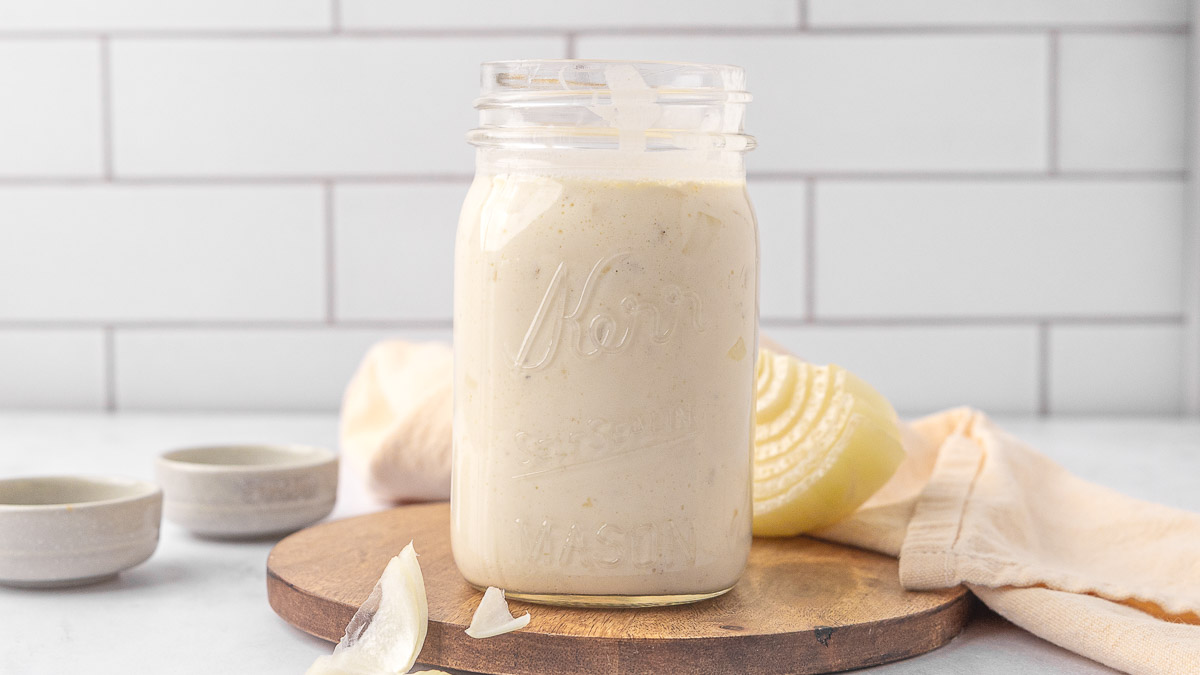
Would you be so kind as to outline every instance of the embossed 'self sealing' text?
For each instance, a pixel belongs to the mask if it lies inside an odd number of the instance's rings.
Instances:
[[[602,418],[588,419],[580,429],[565,428],[534,434],[524,431],[513,432],[513,441],[522,465],[529,470],[513,477],[527,478],[617,458],[630,452],[649,452],[694,439],[699,423],[694,405],[662,410],[652,410],[613,421]]]

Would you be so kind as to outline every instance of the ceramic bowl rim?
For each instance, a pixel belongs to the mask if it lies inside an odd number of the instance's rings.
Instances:
[[[236,473],[264,473],[305,469],[313,469],[337,463],[338,455],[328,448],[305,444],[233,443],[231,444],[209,444],[177,448],[161,453],[157,459],[157,463],[160,469],[183,472],[227,474]],[[237,448],[265,449],[286,454],[294,454],[298,457],[295,461],[249,464],[206,463],[181,459],[176,456],[185,453],[198,453],[206,451],[224,451]]]
[[[129,494],[94,500],[57,502],[49,504],[16,504],[0,501],[0,514],[60,511],[88,509],[103,509],[137,502],[162,496],[162,488],[156,483],[146,480],[122,476],[110,476],[90,474],[59,474],[55,475],[39,475],[11,477],[0,479],[0,485],[30,481],[65,480],[108,485],[118,484],[129,488]]]

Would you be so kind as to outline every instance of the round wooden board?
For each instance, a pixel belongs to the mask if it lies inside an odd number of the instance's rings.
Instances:
[[[463,633],[482,595],[461,577],[452,559],[449,541],[449,507],[445,502],[401,507],[385,512],[317,525],[289,536],[276,545],[268,558],[268,598],[273,609],[289,623],[315,636],[337,642],[358,606],[366,599],[390,558],[412,540],[419,555],[429,603],[429,632],[419,659],[421,663],[494,674],[711,673],[775,674],[836,672],[904,659],[940,647],[961,631],[969,615],[970,595],[964,588],[933,592],[907,592],[899,586],[897,560],[882,555],[802,537],[755,540],[745,575],[725,596],[690,605],[644,609],[578,609],[510,602],[514,614],[531,611],[532,621],[524,630],[478,641]]]

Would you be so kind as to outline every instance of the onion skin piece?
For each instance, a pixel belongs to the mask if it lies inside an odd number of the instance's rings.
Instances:
[[[522,617],[513,617],[510,611],[502,589],[488,586],[482,599],[473,616],[471,624],[465,631],[471,638],[482,639],[492,637],[524,628],[530,622],[530,615],[527,611]]]
[[[411,542],[389,562],[371,594],[348,624],[345,635],[335,648],[333,654],[319,656],[305,675],[402,675],[412,668],[423,646],[428,629],[428,606],[422,572]]]

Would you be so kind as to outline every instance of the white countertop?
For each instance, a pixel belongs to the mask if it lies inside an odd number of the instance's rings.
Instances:
[[[173,524],[164,521],[159,547],[152,559],[108,582],[75,589],[33,591],[0,587],[0,675],[111,674],[199,675],[253,673],[257,675],[301,675],[317,654],[328,653],[332,646],[292,628],[273,613],[265,597],[265,561],[273,542],[219,542],[197,539]],[[225,442],[297,442],[336,447],[337,425],[334,415],[107,415],[0,413],[0,477],[63,473],[117,474],[153,479],[153,457],[165,450],[188,445]],[[1002,419],[1005,426],[1081,476],[1140,498],[1200,512],[1200,421],[1175,419]],[[1115,672],[1025,633],[990,612],[980,611],[960,637],[930,654],[864,671],[889,675],[968,672],[977,675],[1027,673],[1102,673]],[[361,497],[350,477],[343,475],[338,505],[332,519],[383,508]]]

